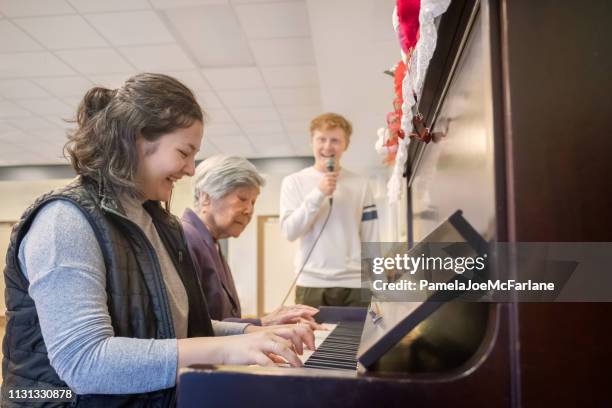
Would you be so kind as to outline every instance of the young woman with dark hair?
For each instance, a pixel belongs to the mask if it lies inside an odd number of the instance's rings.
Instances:
[[[302,351],[303,343],[314,348],[313,332],[306,326],[280,326],[265,330],[246,324],[211,321],[193,266],[179,221],[159,204],[170,201],[174,182],[194,173],[194,160],[202,141],[204,115],[190,90],[172,77],[154,74],[140,74],[131,78],[118,90],[94,88],[85,95],[77,114],[77,130],[70,135],[65,149],[78,176],[70,185],[41,196],[24,214],[12,233],[5,272],[7,313],[7,324],[3,347],[3,406],[10,406],[14,401],[6,397],[9,390],[69,387],[77,396],[77,404],[84,406],[172,406],[178,369],[194,363],[271,365],[283,358],[293,365],[301,364],[295,353]]]

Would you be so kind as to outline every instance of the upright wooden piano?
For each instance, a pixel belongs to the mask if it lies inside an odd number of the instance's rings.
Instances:
[[[458,209],[487,242],[581,242],[612,241],[610,155],[612,151],[611,87],[612,59],[610,50],[612,2],[482,0],[454,0],[439,22],[438,43],[418,106],[434,136],[432,143],[411,142],[407,167],[409,243],[418,242]],[[355,369],[354,362],[338,363],[338,358],[299,369],[222,366],[195,366],[181,372],[178,388],[179,406],[352,407],[397,406],[507,407],[611,406],[610,382],[612,367],[612,305],[608,303],[483,303],[451,302],[433,312],[374,364],[364,370]],[[361,328],[368,317],[363,310],[328,310],[322,320],[340,324],[330,335],[341,343],[348,337],[360,338]],[[356,346],[347,346],[351,355]]]

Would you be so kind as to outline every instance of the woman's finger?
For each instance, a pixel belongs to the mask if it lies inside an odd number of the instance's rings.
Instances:
[[[314,351],[315,349],[315,339],[313,331],[310,326],[301,325],[296,327],[296,330],[302,341],[309,349]]]
[[[292,307],[294,308],[306,310],[312,312],[312,314],[315,314],[319,312],[319,309],[316,308],[308,305],[299,304]]]
[[[297,342],[305,344],[311,350],[315,350],[314,339],[314,334],[311,328],[307,326],[292,326],[281,328],[274,330],[274,333],[284,338],[292,337],[297,334]]]
[[[272,353],[282,357],[290,364],[297,367],[302,365],[302,364],[290,345],[292,343],[277,335],[269,336],[267,343],[266,341],[263,352],[266,353]]]
[[[287,362],[284,358],[280,356],[273,353],[270,353],[266,355],[270,358],[275,364],[286,364]]]
[[[293,328],[286,328],[282,335],[277,334],[279,333],[274,333],[274,335],[278,337],[276,341],[281,341],[288,342],[285,344],[297,354],[300,355],[303,353],[303,344],[301,338]]]
[[[265,353],[261,352],[257,352],[254,357],[254,360],[257,365],[270,367],[271,366],[276,366],[276,365],[273,360],[270,359]]]
[[[314,320],[301,318],[299,322],[296,323],[299,325],[304,325],[310,327],[313,331],[316,330],[327,330],[324,325],[319,324],[315,321]]]

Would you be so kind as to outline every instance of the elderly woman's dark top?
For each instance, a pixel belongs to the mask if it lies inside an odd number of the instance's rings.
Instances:
[[[190,253],[207,301],[210,317],[215,320],[220,320],[249,323],[261,326],[261,321],[257,319],[242,319],[240,303],[231,272],[227,263],[221,252],[218,244],[197,214],[190,209],[186,209],[182,216],[181,221]]]

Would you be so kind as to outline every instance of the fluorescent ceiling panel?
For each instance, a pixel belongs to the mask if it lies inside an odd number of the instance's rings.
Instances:
[[[87,75],[88,79],[95,85],[105,87],[111,89],[116,89],[120,87],[124,84],[126,80],[133,76],[136,73],[132,72],[120,74],[102,75]]]
[[[75,12],[66,1],[62,0],[0,0],[0,12],[8,17],[37,16],[68,14],[72,14]]]
[[[265,88],[265,84],[260,73],[258,68],[254,67],[229,67],[225,68],[205,68],[202,71],[214,89],[219,90],[248,89],[252,89]]]
[[[315,87],[319,86],[317,71],[315,65],[306,65],[304,66],[286,66],[262,67],[262,73],[267,84],[272,88],[299,87]]]
[[[253,157],[255,154],[251,146],[252,146],[250,142],[247,138],[241,136],[239,137],[230,137],[210,138],[215,147],[217,147],[221,153],[240,156],[247,157]]]
[[[158,44],[166,44],[174,42],[174,38],[154,11],[136,11],[129,12],[96,14],[85,16],[90,23],[115,46],[143,45]]]
[[[288,133],[292,134],[309,134],[310,130],[310,123],[311,117],[306,119],[298,120],[283,120],[284,126]]]
[[[290,65],[310,65],[315,64],[312,42],[310,38],[284,38],[282,39],[276,39],[254,40],[250,42],[254,57],[258,64],[263,67],[267,66]]]
[[[205,127],[204,137],[205,141],[208,138],[217,139],[223,137],[236,137],[244,135],[242,131],[236,124],[211,124]]]
[[[4,161],[4,160],[9,161],[13,163],[16,157],[23,158],[24,148],[16,144],[8,142],[3,142],[2,150],[0,148],[0,159]],[[19,162],[17,161],[15,164]]]
[[[32,130],[57,129],[57,125],[46,120],[40,117],[27,117],[29,118],[18,119],[14,119],[7,121],[16,128],[21,130],[28,131]]]
[[[222,103],[213,92],[205,91],[201,91],[196,94],[196,98],[200,105],[203,110],[206,111],[209,109],[222,109],[225,107]]]
[[[182,49],[176,44],[170,45],[141,46],[137,47],[123,47],[119,49],[126,58],[140,70],[149,71],[182,70],[188,70],[194,68],[194,65]]]
[[[285,136],[284,132],[269,132],[267,133],[262,133],[255,135],[248,135],[252,141],[257,141],[259,146],[263,146],[267,144],[273,144],[284,143],[287,141],[287,137]]]
[[[9,143],[13,143],[26,135],[27,134],[23,131],[16,129],[11,129],[13,130],[8,130],[1,133],[0,134],[0,141]],[[1,153],[2,149],[0,149]]]
[[[263,149],[258,148],[258,153],[259,151],[258,157],[266,158],[267,157],[292,157],[296,155],[295,150],[288,144],[290,143],[284,143],[270,144],[266,144],[266,147]]]
[[[266,89],[251,89],[249,90],[232,90],[220,91],[218,92],[219,96],[226,106],[231,109],[235,108],[252,107],[273,107],[272,99]]]
[[[321,102],[318,88],[288,88],[284,89],[272,89],[271,94],[276,106],[301,106],[320,105]]]
[[[2,119],[1,121],[0,119],[0,140],[2,139],[2,135],[16,130],[16,128],[12,126],[9,122],[11,120],[6,119]]]
[[[56,129],[42,130],[33,130],[28,133],[34,136],[40,140],[48,143],[52,143],[59,146],[63,145],[66,141],[66,130],[62,129],[54,128]]]
[[[18,79],[11,79],[7,80],[0,80],[0,95],[6,98],[12,99],[37,98],[50,96],[45,90],[28,80]]]
[[[25,99],[17,102],[19,105],[34,113],[42,115],[56,115],[62,117],[70,117],[73,113],[73,109],[61,100],[54,98],[44,98],[42,99]]]
[[[4,53],[7,52],[34,51],[43,49],[40,45],[21,30],[18,27],[8,20],[0,20],[0,52]]]
[[[27,117],[31,116],[31,113],[22,107],[8,101],[4,101],[0,100],[0,119],[14,118]]]
[[[73,7],[77,9],[81,13],[104,12],[112,11],[135,10],[142,10],[151,8],[147,0],[72,0],[68,0]]]
[[[284,134],[284,130],[281,122],[277,121],[261,122],[263,121],[257,121],[255,122],[242,122],[240,123],[246,134],[250,136],[262,135],[271,134]]]
[[[93,47],[103,47],[107,45],[106,41],[80,16],[74,15],[69,16],[61,16],[30,18],[15,19],[15,23],[50,50]]]
[[[0,64],[0,78],[18,78],[40,76],[60,76],[71,75],[75,73],[71,68],[55,56],[49,52],[26,52],[22,53],[6,54],[2,55],[2,64]]]
[[[247,4],[268,3],[272,3],[287,2],[304,1],[302,0],[230,0],[231,3],[236,5]]]
[[[272,108],[237,108],[232,110],[233,115],[237,121],[243,123],[243,122],[266,121],[275,121],[280,120],[276,109]]]
[[[234,8],[244,31],[249,39],[262,39],[292,37],[310,37],[310,28],[308,18],[308,12],[305,1],[300,2],[238,5]]]
[[[249,138],[257,148],[260,153],[267,151],[270,147],[281,144],[288,144],[287,140],[284,134],[277,134],[271,133],[266,135],[262,134],[253,136],[246,134]]]
[[[114,49],[108,48],[95,48],[97,49],[73,50],[69,50],[57,51],[56,54],[61,58],[80,72],[84,74],[103,74],[127,72],[131,72],[134,68],[120,55]]]
[[[82,100],[85,93],[82,94],[84,95],[78,96],[67,97],[59,98],[66,104],[71,107],[72,112],[76,112],[78,108],[78,107]]]
[[[84,95],[93,85],[90,81],[82,77],[76,76],[69,77],[41,78],[34,79],[32,80],[42,87],[56,96],[63,97],[75,97],[73,96],[83,97]]]
[[[231,6],[215,5],[195,8],[166,10],[166,14],[170,24],[202,67],[215,67],[250,66],[255,64],[249,46]]]
[[[162,9],[188,8],[196,6],[211,5],[227,5],[229,0],[151,0],[151,2],[155,8]]]
[[[309,120],[322,113],[321,107],[317,105],[315,106],[288,106],[278,107],[278,110],[283,119],[288,121],[303,120]]]
[[[200,91],[210,91],[211,87],[210,86],[199,71],[195,70],[191,70],[187,71],[169,71],[164,73],[177,79],[187,86],[191,90],[196,93]]]
[[[52,123],[53,123],[63,130],[64,134],[68,129],[72,129],[75,128],[76,124],[71,122],[67,122],[66,119],[70,120],[73,117],[64,118],[54,115],[44,115],[43,118]],[[75,109],[72,116],[76,115],[76,109]]]
[[[288,138],[293,141],[294,146],[307,146],[310,151],[310,155],[312,152],[311,136],[310,133],[309,128],[301,131],[288,131]]]
[[[224,109],[219,109],[203,108],[206,116],[207,122],[211,124],[220,123],[235,123],[231,115]],[[204,128],[206,129],[207,124]]]

